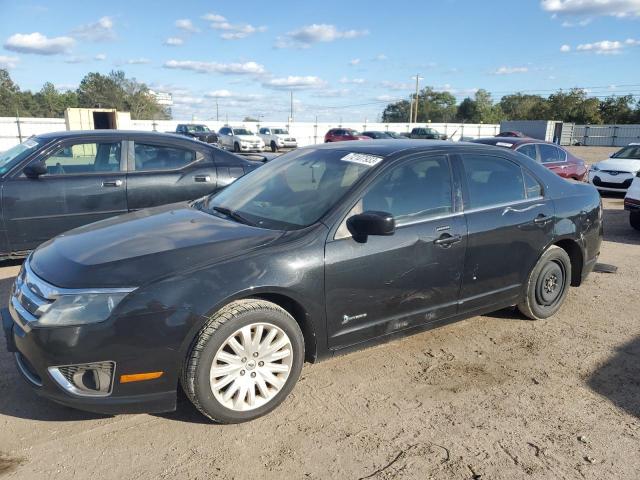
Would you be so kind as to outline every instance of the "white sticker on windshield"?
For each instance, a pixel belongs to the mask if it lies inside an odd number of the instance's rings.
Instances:
[[[512,143],[502,142],[498,142],[497,141],[496,146],[499,146],[509,148],[513,146],[513,144]]]
[[[23,145],[28,148],[32,148],[36,146],[37,144],[37,142],[32,139],[27,139],[27,140],[23,142]]]
[[[383,158],[378,156],[366,154],[356,153],[350,153],[341,158],[341,160],[349,162],[356,163],[372,167],[378,164]]]

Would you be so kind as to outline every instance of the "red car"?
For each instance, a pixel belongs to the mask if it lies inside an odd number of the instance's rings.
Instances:
[[[574,156],[567,150],[555,144],[548,142],[532,138],[510,137],[489,137],[472,140],[473,143],[479,143],[498,146],[511,149],[528,156],[537,161],[560,176],[564,178],[580,181],[584,181],[588,169],[584,161]]]
[[[325,143],[332,142],[346,141],[357,140],[371,140],[371,138],[363,135],[356,131],[352,129],[344,128],[335,128],[329,130],[325,135]]]

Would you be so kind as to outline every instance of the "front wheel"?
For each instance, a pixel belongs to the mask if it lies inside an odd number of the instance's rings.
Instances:
[[[634,229],[639,230],[640,230],[640,212],[635,211],[631,211],[630,214],[629,220],[630,224]]]
[[[270,145],[271,149],[272,152],[275,153],[278,151],[278,148],[275,142],[273,140]]]
[[[239,153],[241,151],[240,146],[237,142],[235,143],[234,144],[233,151],[237,153]]]
[[[256,299],[246,299],[231,303],[216,313],[202,329],[194,342],[183,369],[182,386],[189,399],[205,416],[219,423],[238,423],[251,420],[266,414],[277,407],[287,396],[293,388],[300,374],[304,360],[304,340],[298,324],[284,309],[270,302]]]
[[[524,315],[533,320],[538,320],[550,317],[559,310],[565,299],[569,288],[571,276],[571,261],[565,250],[557,246],[553,246],[544,252],[530,274],[527,283],[524,301],[518,304],[518,308]]]

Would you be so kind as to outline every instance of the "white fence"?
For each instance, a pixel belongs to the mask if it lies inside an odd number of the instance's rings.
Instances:
[[[297,122],[289,124],[278,122],[232,122],[232,126],[243,126],[255,132],[262,126],[283,127],[288,128],[291,135],[297,139],[300,146],[310,145],[324,142],[324,135],[329,129],[338,127],[349,128],[362,131],[366,130],[393,131],[400,133],[408,132],[415,127],[431,127],[456,141],[462,138],[476,138],[486,136],[492,136],[499,132],[499,125],[489,124],[466,124],[446,123],[420,124],[398,123],[341,123],[337,122],[329,123]],[[33,135],[64,130],[66,129],[64,119],[38,118],[24,118],[0,117],[0,152],[5,150],[20,142],[20,136],[23,140]],[[171,120],[132,120],[128,128],[135,130],[167,132],[174,132],[178,123],[193,123],[189,121]],[[226,123],[213,121],[195,122],[207,125],[212,130],[217,131]]]
[[[640,142],[640,125],[574,125],[571,132],[569,144],[574,145],[578,144],[586,146],[624,146],[634,142]]]

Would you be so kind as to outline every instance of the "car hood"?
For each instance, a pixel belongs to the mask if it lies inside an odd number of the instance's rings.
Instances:
[[[31,269],[45,281],[62,288],[137,287],[179,271],[217,262],[249,251],[272,242],[281,236],[282,232],[252,227],[202,212],[185,204],[174,204],[115,217],[73,230],[46,242],[33,253],[30,260]]]
[[[604,170],[614,170],[628,172],[637,172],[640,168],[640,160],[633,159],[629,159],[609,158],[609,159],[599,162],[595,164],[599,169]]]
[[[295,138],[292,135],[288,134],[272,134],[276,137],[282,139]]]
[[[254,135],[236,135],[237,138],[243,141],[256,142],[260,141],[262,139]]]

